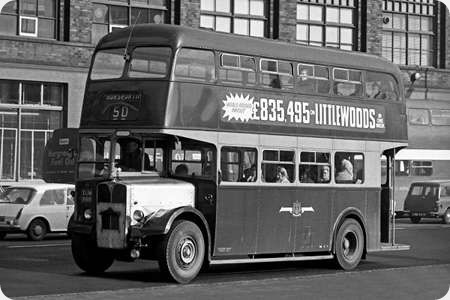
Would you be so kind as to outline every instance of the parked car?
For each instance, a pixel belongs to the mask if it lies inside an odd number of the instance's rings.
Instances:
[[[29,184],[25,185],[15,185],[7,188],[2,195],[3,202],[0,202],[0,239],[2,239],[9,233],[16,233],[21,232],[26,233],[31,240],[41,240],[50,232],[66,232],[68,223],[74,208],[74,185],[64,184]]]
[[[413,223],[419,223],[422,217],[433,217],[442,218],[443,222],[450,225],[450,180],[435,180],[437,181],[416,182],[412,183],[406,198],[404,206],[405,212],[410,218]]]

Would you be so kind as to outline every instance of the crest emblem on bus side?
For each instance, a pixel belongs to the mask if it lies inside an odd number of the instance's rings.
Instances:
[[[297,201],[293,203],[292,207],[281,207],[279,212],[288,212],[292,214],[292,216],[296,217],[300,217],[303,213],[308,212],[315,212],[315,211],[313,207],[302,207],[301,203],[297,200]]]

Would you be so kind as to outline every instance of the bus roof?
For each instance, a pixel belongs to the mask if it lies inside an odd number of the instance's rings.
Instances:
[[[423,149],[402,149],[395,155],[395,159],[398,160],[418,160],[422,161],[429,160],[450,160],[450,150]]]
[[[236,53],[289,60],[352,68],[376,70],[383,71],[391,73],[400,74],[399,68],[387,60],[380,57],[363,53],[329,48],[308,46],[274,40],[250,37],[224,33],[219,33],[209,30],[204,30],[174,25],[160,24],[144,24],[133,27],[128,27],[124,29],[116,30],[103,38],[98,45],[97,49],[122,47],[125,47],[131,34],[130,46],[143,45],[158,45],[171,46],[172,48],[187,47],[218,50],[226,52]]]

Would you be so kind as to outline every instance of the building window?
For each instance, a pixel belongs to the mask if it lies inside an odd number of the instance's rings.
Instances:
[[[15,35],[35,37],[50,39],[56,39],[57,33],[57,21],[56,23],[58,12],[57,5],[57,1],[53,0],[14,0],[12,1],[0,1],[0,34],[7,35]]]
[[[300,0],[297,4],[297,15],[296,38],[297,42],[308,45],[334,47],[349,50],[354,50],[355,44],[354,38],[356,30],[356,0],[325,0],[327,1]]]
[[[41,167],[42,158],[45,144],[51,136],[54,129],[62,127],[63,104],[65,85],[57,83],[35,82],[27,82],[4,80],[0,80],[0,180],[38,179],[42,178]]]
[[[267,0],[201,0],[201,6],[200,27],[206,28],[210,28],[216,31],[221,32],[233,33],[243,35],[259,37],[265,37],[267,30],[266,31],[267,21],[266,6]]]
[[[435,22],[435,17],[434,0],[420,1],[405,0],[399,1],[400,0],[390,1],[384,0],[383,15],[383,31],[382,56],[397,64],[408,65],[420,65],[429,66],[433,65],[434,51],[433,53],[434,35],[433,29]]]
[[[156,24],[165,23],[167,15],[167,7],[166,0],[123,0],[119,1],[102,1],[105,2],[111,2],[114,4],[94,3],[94,9],[92,37],[93,42],[97,43],[103,36],[112,31],[119,28],[123,28],[135,24],[154,23]]]

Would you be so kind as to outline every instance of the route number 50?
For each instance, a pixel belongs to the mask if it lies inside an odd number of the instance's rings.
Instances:
[[[112,116],[113,120],[117,120],[119,119],[123,120],[127,118],[129,113],[129,109],[127,106],[121,105],[119,106],[115,106],[113,107]]]

